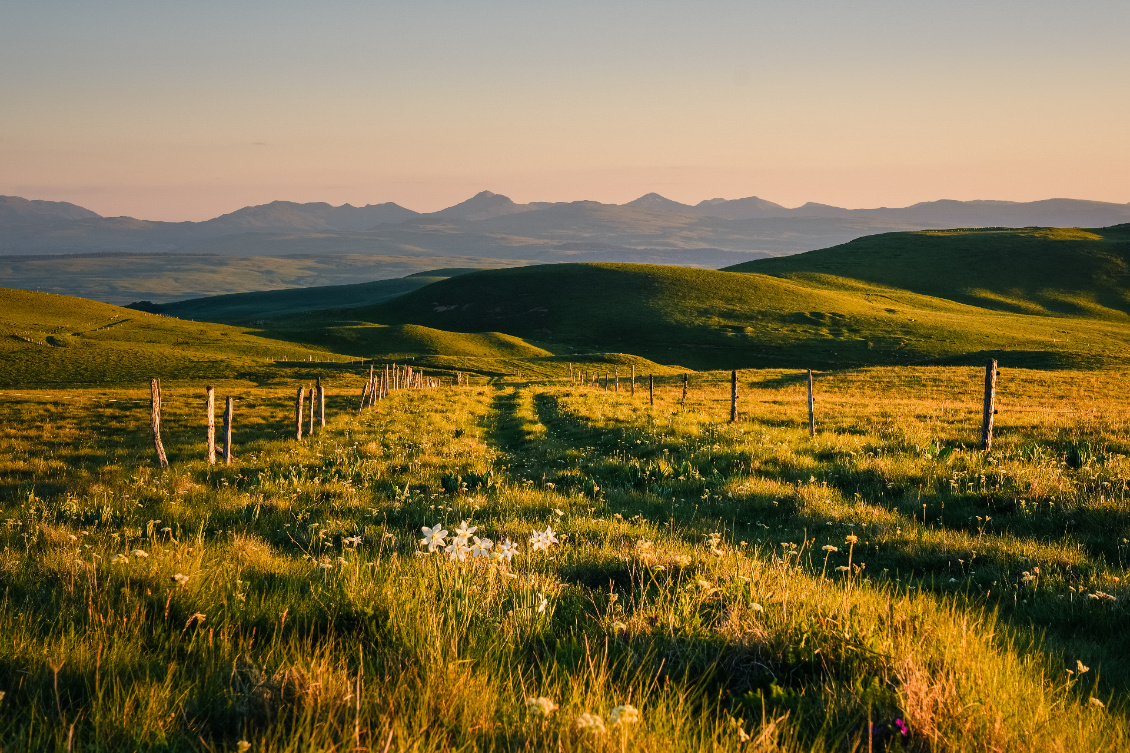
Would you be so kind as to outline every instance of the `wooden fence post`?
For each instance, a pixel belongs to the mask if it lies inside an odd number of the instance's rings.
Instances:
[[[574,382],[573,364],[570,362],[568,365],[569,376],[570,382]]]
[[[365,382],[363,385],[361,398],[359,406],[358,413],[360,414],[365,405],[365,401],[368,394],[368,391],[370,386],[369,382]]]
[[[162,442],[160,434],[161,410],[161,388],[159,379],[151,379],[151,429],[156,451],[158,464],[161,469],[167,469],[169,465]]]
[[[619,391],[619,383],[618,370],[618,366],[614,366],[613,372],[614,376],[614,391],[618,393]]]
[[[988,362],[986,369],[982,428],[980,450],[991,451],[994,423],[994,417],[996,413],[995,404],[995,397],[998,373],[997,362],[994,358]]]
[[[635,393],[636,383],[636,368],[634,364],[631,367],[631,394],[633,397]]]
[[[649,393],[650,405],[654,407],[654,374],[649,375]]]
[[[325,419],[325,396],[324,389],[319,376],[316,382],[316,386],[318,405],[318,416],[320,427],[324,428],[326,424]]]
[[[813,383],[813,375],[810,368],[807,372],[808,402],[809,425],[810,433],[810,437],[815,438],[814,406]]]
[[[684,373],[684,379],[682,397],[682,406],[685,406],[685,404],[687,397],[689,379],[689,375],[686,373]]]
[[[207,429],[207,448],[206,457],[209,464],[215,464],[216,456],[215,440],[214,389],[212,386],[206,386],[206,407]]]
[[[234,401],[232,397],[226,398],[226,404],[224,416],[224,461],[225,465],[230,465],[232,460],[232,441],[233,409]]]
[[[303,436],[303,412],[305,393],[305,388],[300,386],[297,390],[296,407],[295,416],[296,414],[296,439],[300,441]]]
[[[730,420],[731,423],[736,422],[738,413],[737,404],[738,397],[737,378],[737,371],[733,370],[731,373],[731,397]]]
[[[310,437],[314,434],[315,416],[316,390],[313,386],[310,391],[309,427],[308,434]]]

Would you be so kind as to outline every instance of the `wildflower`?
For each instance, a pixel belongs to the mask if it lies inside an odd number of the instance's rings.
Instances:
[[[474,542],[470,548],[471,556],[474,557],[490,557],[490,550],[493,546],[493,541],[485,538],[481,539],[478,537],[472,537]]]
[[[555,507],[553,511],[560,519],[560,517],[564,517],[565,513],[561,510],[556,508]],[[547,486],[551,486],[553,485],[547,484]]]
[[[585,712],[580,715],[577,720],[575,726],[578,731],[590,730],[595,734],[600,734],[606,731],[603,720],[600,716],[591,714]]]
[[[343,540],[345,543],[353,547],[359,546],[362,542],[362,537],[359,535],[353,535],[355,536],[348,537]]]
[[[906,737],[909,735],[909,729],[904,720],[900,718],[896,718],[894,722],[894,726],[899,730],[901,736]]]
[[[509,563],[517,552],[517,544],[511,541],[508,537],[505,541],[498,545],[494,552],[494,557],[500,561],[504,560]]]
[[[237,744],[237,749],[238,753],[246,753],[251,747],[251,743],[245,740],[240,740]]]
[[[127,564],[129,561],[128,557],[122,554],[117,554],[111,559],[111,564]]]
[[[852,544],[858,543],[858,537],[853,534],[849,534],[845,540],[847,543]]]
[[[851,569],[847,566],[839,566],[835,569],[840,572],[846,572],[850,570]]]
[[[467,541],[477,529],[477,526],[469,526],[469,521],[463,520],[455,532],[457,536],[462,538]]]
[[[749,607],[752,611],[760,613],[764,612],[764,608],[760,604],[755,602],[751,602]]]
[[[1077,660],[1077,670],[1078,674],[1082,674],[1088,672],[1090,668],[1086,666],[1079,660]]]
[[[548,717],[559,707],[547,697],[528,697],[525,702],[528,711],[532,716]]]
[[[1100,709],[1105,708],[1105,704],[1099,699],[1093,696],[1089,697],[1089,704],[1095,707]]]
[[[617,634],[626,632],[628,627],[626,624],[620,621],[614,621],[611,625],[611,631]]]
[[[538,594],[539,602],[537,608],[537,612],[543,614],[548,606],[548,602],[544,594],[539,592]]]
[[[177,573],[172,576],[172,580],[181,586],[186,585],[189,580],[189,576],[185,575],[181,573]]]
[[[420,528],[425,536],[419,542],[421,546],[427,546],[428,552],[434,552],[438,549],[444,546],[445,538],[448,532],[440,524],[432,528],[424,527]]]
[[[610,722],[614,725],[639,723],[640,719],[640,713],[635,707],[629,704],[625,704],[612,709],[609,716]]]
[[[327,562],[321,562],[318,564],[318,568],[326,570],[334,568],[332,564]]]
[[[548,550],[552,544],[558,543],[558,540],[554,534],[550,526],[543,532],[535,531],[529,540],[534,550]]]
[[[77,541],[78,537],[72,534],[68,534],[68,539],[73,542]]]
[[[467,544],[467,540],[462,536],[456,536],[451,543],[446,546],[445,550],[451,560],[464,561],[471,550]]]
[[[822,550],[826,552],[832,553],[839,552],[838,547],[831,545],[823,545]]]
[[[711,586],[709,582],[701,578],[696,580],[699,587],[705,590],[710,590]]]

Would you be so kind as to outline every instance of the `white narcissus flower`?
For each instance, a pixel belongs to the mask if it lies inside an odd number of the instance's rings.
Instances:
[[[529,540],[534,550],[547,550],[553,545],[559,542],[550,526],[543,532],[535,531]]]
[[[457,536],[467,539],[477,530],[477,526],[469,526],[469,521],[463,520],[455,532]]]
[[[424,536],[419,542],[421,546],[427,546],[428,552],[434,552],[438,549],[443,547],[445,542],[445,537],[449,533],[438,524],[432,528],[424,527],[421,528]]]
[[[508,538],[498,546],[494,552],[494,557],[500,561],[505,560],[508,564],[518,552],[517,544]]]
[[[613,708],[609,716],[610,722],[614,725],[639,723],[640,719],[640,713],[635,707],[629,704],[624,704]]]
[[[467,543],[466,537],[458,536],[444,549],[448,553],[449,559],[463,562],[471,551]]]
[[[476,537],[473,537],[473,543],[470,548],[472,557],[490,557],[490,550],[493,546],[493,541],[489,539]]]

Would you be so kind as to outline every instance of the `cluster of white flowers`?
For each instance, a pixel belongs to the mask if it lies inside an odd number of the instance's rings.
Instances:
[[[624,704],[613,708],[609,715],[609,722],[614,726],[623,726],[640,723],[641,719],[640,711],[630,704]],[[533,717],[545,719],[560,707],[547,697],[531,697],[526,697],[525,702],[528,713]],[[591,732],[595,734],[600,734],[606,732],[605,721],[598,715],[585,712],[579,715],[574,727],[579,732]]]
[[[462,562],[469,558],[488,558],[500,562],[509,563],[518,552],[518,544],[508,538],[497,544],[489,538],[475,536],[478,527],[470,525],[469,521],[463,520],[448,541],[449,532],[440,525],[432,527],[422,527],[423,538],[419,539],[420,546],[426,547],[428,553],[434,553],[441,550],[447,554],[449,559]],[[552,529],[548,526],[545,531],[535,531],[530,540],[533,550],[547,550],[558,541]]]

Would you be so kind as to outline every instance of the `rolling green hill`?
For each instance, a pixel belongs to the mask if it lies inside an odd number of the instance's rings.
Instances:
[[[0,288],[0,386],[42,385],[115,384],[147,381],[150,377],[207,379],[230,378],[268,379],[279,371],[274,361],[342,360],[321,347],[305,346],[263,338],[242,328],[185,321],[73,297]]]
[[[980,362],[988,352],[1006,353],[1009,364],[1039,367],[1084,366],[1124,362],[1130,346],[1130,327],[1115,321],[1053,318],[999,311],[859,281],[838,280],[835,287],[827,283],[755,274],[648,265],[560,264],[478,272],[440,282],[388,302],[357,309],[327,313],[319,320],[309,320],[308,342],[316,342],[341,321],[420,325],[455,332],[502,332],[528,340],[559,355],[589,352],[628,352],[659,362],[696,368],[735,368],[775,366],[827,368],[858,365],[927,362]]]
[[[861,238],[842,245],[788,257],[756,260],[729,267],[727,271],[760,273],[832,288],[843,288],[841,277],[879,284],[1002,311],[1127,321],[1130,305],[1130,224],[1089,230],[1054,228],[998,228],[888,233]]]

